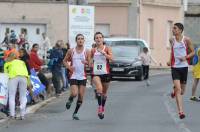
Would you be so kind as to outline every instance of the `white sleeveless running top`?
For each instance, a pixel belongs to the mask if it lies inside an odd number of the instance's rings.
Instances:
[[[109,74],[109,67],[108,60],[106,58],[101,52],[97,51],[97,49],[96,49],[93,56],[94,65],[93,66],[93,73],[94,75],[98,75]],[[103,50],[105,53],[106,46],[104,46]]]
[[[76,49],[74,47],[72,54],[72,66],[74,69],[74,70],[70,78],[71,79],[82,80],[86,79],[86,77],[85,64],[84,64],[81,62],[86,60],[86,56],[85,49],[81,52],[83,53],[77,53]]]
[[[172,67],[176,68],[187,67],[188,67],[188,63],[186,59],[186,61],[180,61],[180,60],[179,58],[187,56],[187,44],[184,40],[184,35],[181,41],[182,42],[177,42],[174,36],[174,39],[173,37],[172,52]]]

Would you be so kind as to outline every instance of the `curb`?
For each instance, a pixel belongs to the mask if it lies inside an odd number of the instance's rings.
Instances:
[[[26,113],[27,114],[32,114],[36,112],[37,110],[51,102],[53,100],[57,98],[58,97],[51,97],[49,98],[37,103],[37,104],[29,106],[27,106]],[[0,126],[1,128],[1,124],[2,124],[6,122],[8,122],[9,118],[6,116],[5,118],[1,119],[0,120]],[[65,93],[64,91],[61,95],[61,96],[69,92],[67,90]],[[18,117],[21,115],[17,114],[17,118]]]
[[[49,98],[34,105],[27,107],[26,112],[26,114],[30,114],[34,113],[40,108],[51,102],[53,99],[56,99],[56,97],[51,97]]]
[[[27,107],[26,112],[26,114],[30,114],[34,113],[40,108],[44,106],[53,100],[57,98],[55,97],[51,97],[49,98],[34,105]],[[8,121],[9,119],[10,118],[6,117],[5,118],[0,120],[0,126],[1,128],[1,124],[2,124]],[[17,114],[17,118],[18,117],[21,115]]]

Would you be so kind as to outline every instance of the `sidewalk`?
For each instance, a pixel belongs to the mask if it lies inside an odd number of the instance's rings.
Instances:
[[[51,102],[53,102],[51,101],[57,98],[60,98],[58,97],[52,96],[54,97],[50,97],[33,105],[28,105],[26,110],[26,114],[31,114],[36,112],[37,110]],[[8,121],[9,118],[4,114],[5,113],[0,112],[0,126],[1,128],[1,124],[7,121]],[[64,91],[66,92],[62,92],[61,96],[69,92],[69,90]],[[18,118],[20,116],[18,112],[17,115]]]
[[[38,109],[44,106],[49,103],[53,100],[57,98],[55,97],[51,97],[49,98],[48,98],[33,105],[28,105],[27,108],[27,114],[35,113]],[[160,74],[169,74],[171,69],[168,67],[151,67],[150,70],[150,76],[152,76]],[[0,112],[0,126],[1,124],[2,123],[8,121],[8,118],[4,113]],[[62,93],[63,94],[64,94],[70,91],[68,90]],[[49,76],[51,76],[50,73]],[[18,114],[17,117],[19,116]]]

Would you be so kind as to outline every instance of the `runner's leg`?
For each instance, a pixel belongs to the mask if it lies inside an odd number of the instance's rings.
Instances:
[[[184,116],[183,119],[185,116],[183,113],[183,101],[181,93],[181,90],[182,92],[181,87],[180,80],[175,80],[172,82],[174,82],[176,99],[177,106],[179,114],[179,116],[182,120],[182,116]]]
[[[193,80],[192,91],[192,96],[195,96],[198,83],[199,83],[199,79],[198,78],[194,78]]]
[[[72,103],[74,98],[77,96],[78,92],[78,86],[76,85],[71,85],[70,88],[70,97],[69,97],[67,102],[66,103],[66,108],[69,109],[70,109]]]
[[[78,120],[79,120],[78,116],[77,115],[78,111],[81,106],[83,101],[83,97],[85,92],[85,86],[81,85],[80,84],[79,89],[78,100],[77,101],[75,110],[73,114],[73,119]]]

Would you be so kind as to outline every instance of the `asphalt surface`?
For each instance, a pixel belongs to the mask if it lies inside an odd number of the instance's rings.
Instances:
[[[188,78],[188,82],[187,89],[186,93],[184,97],[184,105],[186,116],[185,120],[180,120],[177,115],[175,100],[170,98],[169,94],[172,89],[171,77],[170,74],[162,75],[169,72],[163,71],[163,73],[154,71],[152,76],[150,78],[150,82],[151,84],[148,88],[145,81],[126,80],[124,79],[113,81],[109,90],[107,103],[106,106],[105,118],[102,120],[98,119],[96,111],[97,111],[97,102],[94,98],[93,88],[87,88],[86,94],[83,105],[80,109],[79,114],[80,120],[78,121],[72,120],[72,115],[75,105],[75,101],[70,110],[65,110],[65,102],[69,95],[67,92],[60,97],[55,99],[50,100],[49,103],[43,104],[47,106],[41,107],[36,113],[28,114],[25,120],[10,120],[6,122],[1,123],[0,132],[40,132],[44,131],[53,132],[57,131],[62,132],[131,132],[129,131],[138,132],[195,132],[199,131],[199,116],[200,102],[193,102],[189,100],[191,92],[191,87],[192,81],[191,74]],[[197,92],[200,93],[199,89]]]

